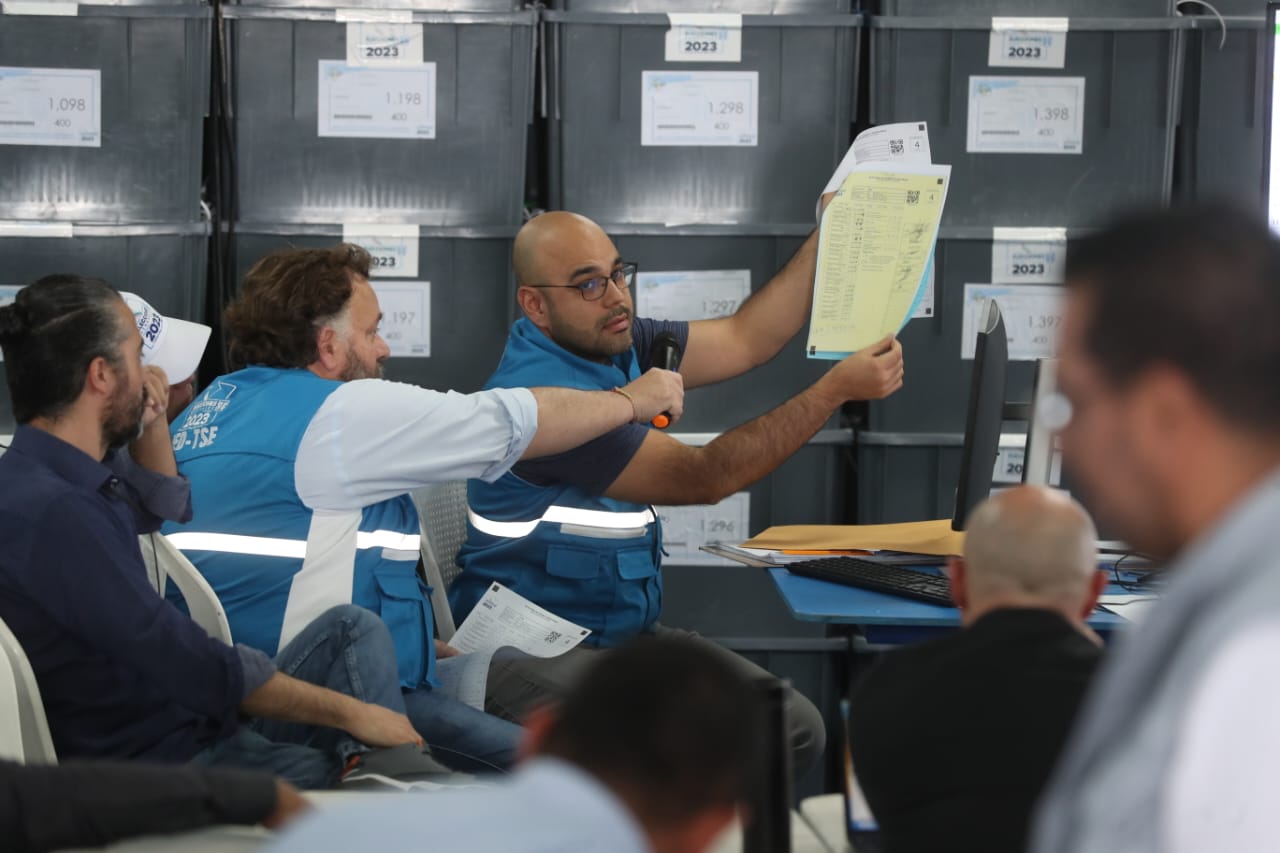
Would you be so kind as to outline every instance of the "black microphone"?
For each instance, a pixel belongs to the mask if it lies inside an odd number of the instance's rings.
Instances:
[[[650,368],[659,368],[672,371],[677,371],[682,357],[682,351],[679,343],[674,335],[669,332],[662,332],[655,336],[652,342],[650,350],[651,357]],[[651,422],[654,427],[664,429],[671,424],[671,418],[669,413],[663,412],[653,418]]]

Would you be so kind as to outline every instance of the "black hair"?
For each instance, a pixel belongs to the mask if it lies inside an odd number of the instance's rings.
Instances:
[[[1112,385],[1122,388],[1147,369],[1158,364],[1170,365],[1184,375],[1221,418],[1250,429],[1272,432],[1280,430],[1280,241],[1261,217],[1227,202],[1130,212],[1099,232],[1073,240],[1068,247],[1065,274],[1069,288],[1089,293],[1090,308],[1083,345]]]
[[[74,275],[49,275],[18,291],[14,303],[0,308],[0,344],[16,421],[22,425],[37,417],[56,418],[82,394],[87,366],[100,356],[116,367],[121,363],[120,347],[129,329],[121,321],[116,304],[123,304],[117,291],[101,279]]]
[[[762,744],[766,736],[764,704],[761,689],[736,671],[723,653],[710,649],[705,641],[644,636],[603,656],[561,703],[540,754],[557,757],[581,767],[617,793],[631,807],[641,822],[657,826],[675,826],[710,808],[736,805],[745,799],[763,771]]]

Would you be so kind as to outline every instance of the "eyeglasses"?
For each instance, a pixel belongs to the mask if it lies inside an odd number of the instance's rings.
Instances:
[[[599,301],[605,294],[611,281],[621,292],[632,287],[638,270],[638,264],[631,262],[623,262],[619,267],[607,276],[598,276],[576,283],[564,285],[527,285],[536,288],[560,288],[577,290],[585,301]]]

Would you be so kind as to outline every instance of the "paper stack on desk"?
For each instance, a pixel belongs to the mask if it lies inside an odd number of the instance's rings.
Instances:
[[[944,556],[963,554],[964,532],[952,530],[950,518],[932,521],[871,525],[788,525],[771,527],[743,543],[741,547],[774,551],[793,551],[797,550],[842,552],[852,550],[880,551],[885,550]]]

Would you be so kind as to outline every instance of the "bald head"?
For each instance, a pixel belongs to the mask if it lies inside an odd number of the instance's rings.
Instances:
[[[979,607],[986,598],[1017,599],[1029,604],[1074,611],[1089,597],[1096,574],[1096,528],[1083,508],[1063,492],[1038,486],[1022,486],[1001,492],[980,505],[967,520],[964,546],[969,604]]]
[[[523,226],[515,238],[513,250],[513,264],[518,284],[526,285],[564,282],[547,280],[551,276],[549,269],[555,262],[574,257],[577,251],[602,239],[608,242],[607,234],[593,221],[578,214],[566,211],[552,211],[538,215]]]

